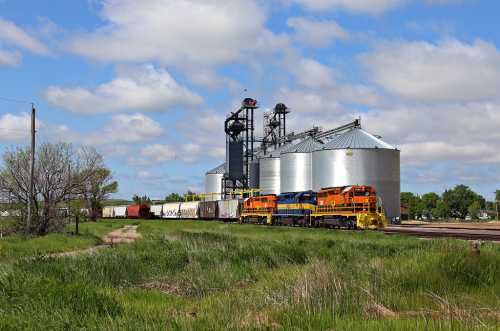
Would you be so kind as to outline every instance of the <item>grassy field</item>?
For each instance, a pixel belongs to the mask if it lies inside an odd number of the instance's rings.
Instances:
[[[480,256],[469,254],[468,243],[455,240],[421,240],[411,237],[385,236],[381,233],[274,227],[188,221],[116,221],[81,224],[82,235],[78,237],[55,235],[28,240],[14,237],[0,240],[0,330],[50,329],[79,330],[258,330],[468,330],[500,328],[500,244],[483,244]],[[91,256],[48,258],[43,254],[87,247],[99,243],[102,235],[125,224],[138,224],[143,238],[135,243],[102,250]]]

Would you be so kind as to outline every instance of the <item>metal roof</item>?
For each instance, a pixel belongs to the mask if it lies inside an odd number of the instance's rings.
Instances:
[[[290,146],[287,148],[281,151],[281,154],[290,153],[309,153],[314,151],[322,147],[323,144],[315,139],[311,137],[305,139],[297,144]]]
[[[282,152],[287,150],[294,146],[296,144],[292,143],[289,143],[278,147],[269,153],[265,156],[263,157],[279,157]]]
[[[396,149],[396,148],[360,128],[355,128],[343,133],[335,136],[321,148],[319,148],[320,150],[341,149],[372,149],[376,148],[381,149]]]
[[[206,172],[206,174],[224,174],[226,169],[225,170],[226,163],[224,163],[211,170]]]

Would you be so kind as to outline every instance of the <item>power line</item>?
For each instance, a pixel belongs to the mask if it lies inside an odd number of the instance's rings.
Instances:
[[[23,100],[11,98],[4,97],[0,96],[0,100],[2,101],[9,102],[17,103],[28,104],[33,105],[34,103],[34,102]]]
[[[0,131],[5,131],[20,132],[28,132],[26,131],[30,129],[28,128],[25,130],[20,129],[16,129],[2,128],[0,126]]]

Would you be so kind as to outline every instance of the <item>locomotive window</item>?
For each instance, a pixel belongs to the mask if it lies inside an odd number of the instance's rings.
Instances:
[[[355,191],[355,196],[369,196],[370,194],[371,193],[367,191],[365,192],[361,191],[357,191],[356,193]]]
[[[319,194],[318,192],[318,197],[327,197],[328,193],[329,192],[320,192]]]
[[[268,199],[267,198],[263,198],[262,197],[261,202],[268,202]]]

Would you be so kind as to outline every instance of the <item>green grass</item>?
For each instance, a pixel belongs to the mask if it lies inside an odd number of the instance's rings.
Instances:
[[[409,237],[386,236],[379,232],[329,231],[325,230],[228,224],[215,222],[175,221],[114,221],[81,224],[82,236],[76,238],[57,235],[27,240],[16,238],[16,243],[0,247],[8,259],[1,258],[0,268],[0,330],[52,329],[121,330],[250,330],[265,329],[302,330],[467,330],[500,328],[500,244],[483,244],[480,256],[470,255],[467,242],[452,240],[421,240]],[[38,255],[40,251],[71,250],[76,245],[87,246],[91,241],[124,224],[138,224],[143,239],[133,244],[102,250],[91,256],[55,258],[25,258]]]
[[[41,237],[33,237],[27,238],[21,235],[10,235],[0,239],[0,261],[5,262],[11,262],[23,258],[36,257],[58,252],[71,251],[91,247],[102,243],[101,237],[114,229],[120,228],[124,225],[116,222],[106,222],[90,223],[80,223],[80,236],[75,236],[64,234],[52,234]],[[69,225],[68,230],[74,231],[74,225]]]

